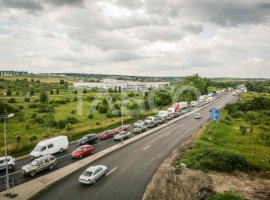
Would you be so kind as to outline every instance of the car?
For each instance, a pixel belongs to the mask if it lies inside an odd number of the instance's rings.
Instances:
[[[115,129],[115,132],[118,133],[119,133],[123,131],[128,131],[128,130],[130,126],[131,125],[124,125],[122,126],[121,126]]]
[[[96,166],[91,166],[84,171],[80,176],[79,178],[79,182],[83,184],[95,184],[97,180],[101,178],[102,177],[107,174],[107,167],[103,165],[94,165]]]
[[[80,158],[80,159],[85,156],[91,154],[94,149],[94,147],[90,145],[83,145],[79,147],[71,153],[71,157],[74,158]]]
[[[139,127],[145,122],[143,120],[139,120],[135,122],[134,125],[135,127]]]
[[[80,145],[89,144],[90,143],[94,143],[98,140],[98,136],[95,134],[88,134],[84,136],[78,141],[79,146]]]
[[[116,133],[116,131],[114,130],[109,130],[105,131],[99,134],[98,137],[100,140],[101,140],[113,137]]]
[[[147,123],[153,122],[155,119],[155,117],[151,116],[150,116],[146,118],[145,121]]]
[[[198,112],[195,116],[195,119],[201,119],[201,116]]]
[[[33,176],[37,175],[35,174],[46,169],[52,170],[53,169],[55,164],[56,164],[56,159],[55,157],[51,155],[47,155],[39,158],[34,159],[31,163],[22,167],[22,173],[27,176]]]
[[[141,133],[147,130],[147,127],[145,126],[139,126],[141,127],[137,127],[133,129],[133,132],[136,134]]]
[[[168,117],[167,115],[165,119],[167,120],[171,120],[173,117],[170,115],[168,115]]]
[[[129,138],[131,134],[129,134],[131,133],[127,131],[123,131],[114,136],[114,140],[121,140],[123,138],[124,139]]]
[[[181,112],[183,114],[187,113],[187,109],[182,109]]]
[[[157,123],[153,122],[149,122],[147,125],[147,128],[152,128],[157,126]]]
[[[15,164],[15,158],[14,158],[11,156],[7,156],[7,160],[8,170],[10,170],[14,168]],[[0,157],[0,170],[2,170],[6,169],[6,157]]]

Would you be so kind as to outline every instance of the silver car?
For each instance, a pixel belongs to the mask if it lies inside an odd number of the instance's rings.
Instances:
[[[124,139],[129,138],[131,134],[129,134],[131,133],[127,131],[123,131],[114,136],[114,140],[121,140],[123,138]]]
[[[7,161],[8,169],[10,170],[14,168],[15,164],[15,158],[11,157],[12,156],[7,156]],[[2,170],[6,169],[6,158],[4,157],[0,157],[0,170]]]
[[[50,169],[51,170],[53,169],[55,164],[56,164],[56,159],[55,157],[51,155],[46,155],[48,156],[41,157],[34,160],[29,164],[22,167],[22,173],[27,176],[29,176],[27,175],[33,176],[37,173],[46,169]]]
[[[97,166],[92,166],[88,168],[81,174],[79,178],[79,182],[85,184],[95,184],[97,180],[101,178],[103,176],[107,174],[107,167],[103,165],[95,165]]]

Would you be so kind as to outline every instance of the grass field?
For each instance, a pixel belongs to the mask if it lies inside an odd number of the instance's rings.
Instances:
[[[227,112],[222,109],[221,115],[221,119],[219,123],[215,122],[210,122],[206,126],[205,130],[200,134],[192,148],[184,156],[179,162],[183,162],[189,167],[195,169],[220,171],[247,170],[270,170],[270,138],[269,116],[259,115],[262,120],[263,118],[266,124],[257,124],[251,127],[249,123],[242,117],[235,119],[227,116]],[[241,95],[240,99],[243,101],[252,98],[252,97],[261,95],[269,97],[269,94],[262,94],[246,93]],[[247,127],[245,134],[240,130],[242,126]]]

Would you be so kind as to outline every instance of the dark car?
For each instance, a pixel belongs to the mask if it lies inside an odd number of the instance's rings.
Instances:
[[[90,134],[86,135],[81,138],[78,143],[80,144],[78,145],[82,145],[91,143],[95,143],[97,141],[98,137],[96,134]]]
[[[150,122],[147,124],[147,128],[152,128],[157,126],[157,123],[155,122]]]

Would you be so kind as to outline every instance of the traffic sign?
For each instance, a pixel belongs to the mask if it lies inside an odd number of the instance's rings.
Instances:
[[[218,121],[220,118],[220,109],[214,108],[212,109],[211,110],[211,115],[210,113],[211,117],[211,120],[214,121]]]

